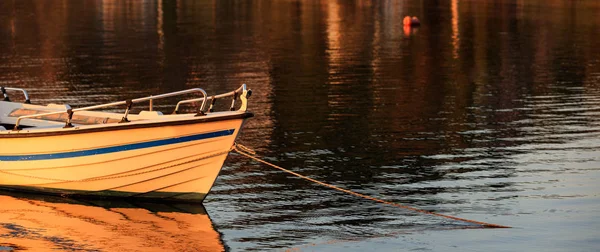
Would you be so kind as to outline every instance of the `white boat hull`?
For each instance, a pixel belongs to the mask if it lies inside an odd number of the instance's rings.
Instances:
[[[116,130],[110,130],[81,134],[2,139],[0,150],[0,186],[53,193],[98,196],[141,197],[168,200],[202,201],[212,186],[243,123],[243,119],[232,119],[198,124],[188,124],[168,127],[168,130],[161,126]]]
[[[6,130],[0,131],[0,187],[5,188],[56,194],[79,196],[130,197],[169,201],[188,201],[201,202],[209,192],[245,120],[253,115],[243,110],[212,113],[200,116],[192,114],[158,116],[122,123],[79,125],[71,128],[53,127],[37,129],[24,128],[18,131]],[[4,102],[4,108],[9,108],[3,115],[6,121],[10,119],[10,111],[19,111],[13,108],[44,108],[39,106]],[[93,117],[95,112],[80,112]]]

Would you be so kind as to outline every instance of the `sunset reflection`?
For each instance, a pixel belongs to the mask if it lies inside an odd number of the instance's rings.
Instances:
[[[157,0],[157,15],[156,20],[157,24],[158,46],[158,51],[159,55],[163,55],[164,53],[164,41],[163,20],[163,14],[164,16],[163,9],[163,4],[162,0]]]
[[[459,56],[460,39],[459,36],[459,20],[458,1],[460,0],[452,0],[451,6],[452,18],[452,38],[453,52],[453,56],[456,60]]]
[[[327,51],[329,55],[329,61],[330,65],[336,65],[340,64],[339,60],[342,59],[341,52],[341,36],[340,31],[341,27],[340,10],[340,5],[335,1],[328,1],[326,5],[327,11],[327,43],[328,47]],[[329,72],[330,76],[336,73],[335,67],[330,67]],[[335,82],[331,83],[335,85]]]
[[[141,204],[113,201],[79,201],[47,196],[44,200],[0,195],[0,246],[15,245],[21,249],[35,251],[44,251],[49,249],[68,250],[89,250],[112,251],[116,250],[133,251],[183,251],[191,249],[201,251],[225,251],[219,232],[215,230],[210,219],[201,205],[185,205]]]

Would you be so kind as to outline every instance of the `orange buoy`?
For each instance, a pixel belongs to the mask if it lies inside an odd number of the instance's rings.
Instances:
[[[411,20],[412,20],[411,17],[407,16],[406,16],[405,17],[403,20],[403,25],[406,26],[410,26]]]

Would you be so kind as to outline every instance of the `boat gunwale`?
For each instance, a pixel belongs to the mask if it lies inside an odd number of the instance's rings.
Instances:
[[[151,121],[143,120],[127,123],[120,123],[106,124],[101,127],[95,125],[77,126],[73,128],[69,128],[65,129],[61,128],[49,129],[42,129],[45,131],[33,132],[36,129],[24,129],[17,132],[7,130],[7,133],[0,133],[0,139],[7,138],[17,138],[40,137],[54,136],[89,133],[124,130],[146,128],[150,128],[168,126],[175,126],[182,125],[197,124],[220,121],[239,119],[246,119],[254,116],[254,114],[246,111],[247,112],[215,116],[198,116],[186,118],[177,118],[180,120],[160,121]]]

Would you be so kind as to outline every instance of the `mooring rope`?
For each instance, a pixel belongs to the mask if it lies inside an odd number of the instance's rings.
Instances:
[[[479,225],[486,228],[510,228],[512,227],[467,219],[457,217],[433,212],[412,207],[384,200],[352,191],[345,189],[329,184],[311,178],[286,169],[266,161],[257,157],[254,151],[249,148],[239,144],[234,144],[231,150],[235,150],[238,153],[259,162],[280,170],[298,177],[318,184],[324,186],[343,192],[366,199],[389,205],[408,210],[421,213],[445,218]]]

